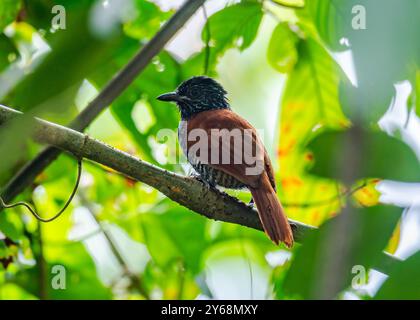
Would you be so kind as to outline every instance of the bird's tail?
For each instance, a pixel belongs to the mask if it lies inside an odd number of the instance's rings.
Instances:
[[[266,233],[275,244],[279,244],[279,242],[283,242],[290,248],[293,244],[293,236],[292,231],[286,216],[282,207],[272,186],[271,185],[267,174],[263,174],[261,178],[261,182],[258,188],[250,188],[251,193],[258,210],[260,220]]]

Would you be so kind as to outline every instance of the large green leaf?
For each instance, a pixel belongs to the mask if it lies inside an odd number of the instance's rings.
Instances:
[[[298,38],[293,31],[292,31],[287,23],[280,23],[274,30],[272,35],[270,41],[267,53],[267,57],[270,65],[278,71],[283,73],[287,73],[291,71],[296,63],[298,59],[298,54],[296,49],[296,45],[298,41]]]
[[[209,18],[208,23],[210,29],[211,54],[217,56],[217,57],[223,54],[228,48],[235,47],[242,51],[250,46],[256,37],[263,15],[261,3],[251,0],[244,0],[239,3],[225,8],[222,10],[215,13]],[[203,42],[207,40],[207,29],[205,26],[202,33]]]
[[[328,221],[306,238],[301,247],[297,250],[283,284],[283,291],[290,296],[308,299],[316,299],[321,298],[332,299],[349,286],[354,275],[352,272],[353,266],[360,265],[367,271],[377,262],[388,242],[400,217],[400,209],[392,207],[378,207],[360,209],[350,208],[342,214]]]
[[[419,268],[420,262],[420,254],[417,253],[395,266],[394,270],[389,275],[389,277],[377,293],[374,298],[382,300],[385,299],[393,299],[416,300],[420,299],[420,272]]]
[[[420,181],[420,164],[412,150],[404,143],[380,131],[366,130],[359,128],[354,128],[343,132],[335,131],[325,132],[314,139],[308,146],[314,155],[315,163],[310,172],[317,175],[325,177],[339,179],[343,177],[345,171],[350,172],[357,168],[352,177],[355,180],[366,178],[376,178],[407,181]],[[351,168],[349,171],[345,168]]]
[[[346,122],[341,110],[340,104],[338,98],[338,88],[339,80],[342,74],[341,70],[326,50],[313,40],[309,39],[300,41],[298,48],[299,61],[290,76],[285,90],[283,104],[286,109],[290,103],[302,103],[306,112],[311,113],[311,121],[307,122],[310,127],[316,124],[323,125],[330,127],[338,127],[343,126]]]
[[[330,180],[308,177],[305,171],[307,164],[311,162],[311,157],[304,151],[304,147],[309,139],[314,135],[314,129],[319,127],[334,128],[342,128],[348,126],[348,122],[342,113],[338,97],[338,87],[341,71],[327,51],[314,40],[309,39],[300,41],[297,46],[298,50],[298,61],[288,78],[285,89],[281,106],[280,141],[277,153],[280,161],[281,199],[286,203],[309,203],[322,201],[333,198],[338,192],[336,183]],[[330,214],[339,210],[339,203],[328,201],[323,205],[316,207],[297,207],[291,206],[287,208],[288,215],[296,219],[316,226]]]

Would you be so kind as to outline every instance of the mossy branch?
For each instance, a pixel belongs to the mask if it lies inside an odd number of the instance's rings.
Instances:
[[[259,230],[263,230],[256,210],[235,198],[219,191],[207,188],[199,181],[191,177],[186,177],[160,168],[79,132],[72,129],[39,119],[34,118],[32,122],[33,130],[33,138],[36,142],[49,145],[100,164],[110,168],[130,178],[144,183],[158,190],[172,200],[207,218],[237,224]],[[299,222],[290,220],[296,242],[301,242],[306,235],[315,230],[315,228]],[[13,109],[0,105],[0,126],[9,121],[23,116],[23,114]],[[374,269],[387,273],[399,260],[391,255],[384,253],[379,264]]]

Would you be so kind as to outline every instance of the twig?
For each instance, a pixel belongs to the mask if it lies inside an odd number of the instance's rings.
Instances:
[[[98,95],[71,123],[70,127],[78,131],[82,131],[86,129],[93,120],[117,98],[134,80],[145,68],[156,55],[163,49],[166,44],[189,19],[203,4],[207,0],[188,0],[172,17],[160,30],[136,55],[105,87]],[[55,148],[49,147],[41,152],[37,157],[23,167],[9,182],[4,188],[1,195],[5,202],[10,201],[32,183],[39,174],[52,162],[57,158],[61,151]]]
[[[205,51],[204,70],[204,74],[207,75],[208,75],[209,70],[210,54],[210,42],[211,36],[210,23],[208,17],[207,11],[204,3],[202,7],[203,8],[203,12],[205,20],[206,40],[205,47]]]
[[[0,195],[0,208],[7,208],[5,209],[21,206],[25,207],[39,222],[47,223],[55,220],[63,214],[68,207],[72,201],[78,189],[80,181],[82,169],[82,159],[78,159],[77,177],[75,184],[71,193],[68,199],[62,208],[55,214],[49,218],[42,218],[37,212],[35,206],[31,207],[27,202],[21,201],[11,204],[6,203]]]
[[[33,119],[34,131],[33,137],[35,141],[53,146],[80,156],[108,167],[132,179],[145,183],[159,191],[174,201],[208,218],[237,224],[259,230],[263,230],[257,211],[237,199],[219,191],[208,188],[196,179],[179,175],[168,171],[143,161],[133,156],[109,146],[104,143],[71,129],[39,119]],[[290,220],[295,240],[300,243],[305,236],[315,230],[315,228],[299,222]],[[0,105],[0,125],[22,115],[20,112]],[[390,256],[386,256],[387,265],[377,267],[382,271],[389,270],[399,260]]]

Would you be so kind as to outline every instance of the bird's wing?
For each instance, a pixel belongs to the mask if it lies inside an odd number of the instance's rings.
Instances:
[[[230,110],[224,109],[200,112],[188,121],[188,127],[187,131],[188,137],[187,147],[189,160],[203,162],[214,168],[222,171],[234,177],[239,181],[246,185],[253,187],[258,187],[263,173],[266,172],[273,187],[275,189],[274,177],[271,163],[263,144],[257,133],[256,129],[244,119]]]

